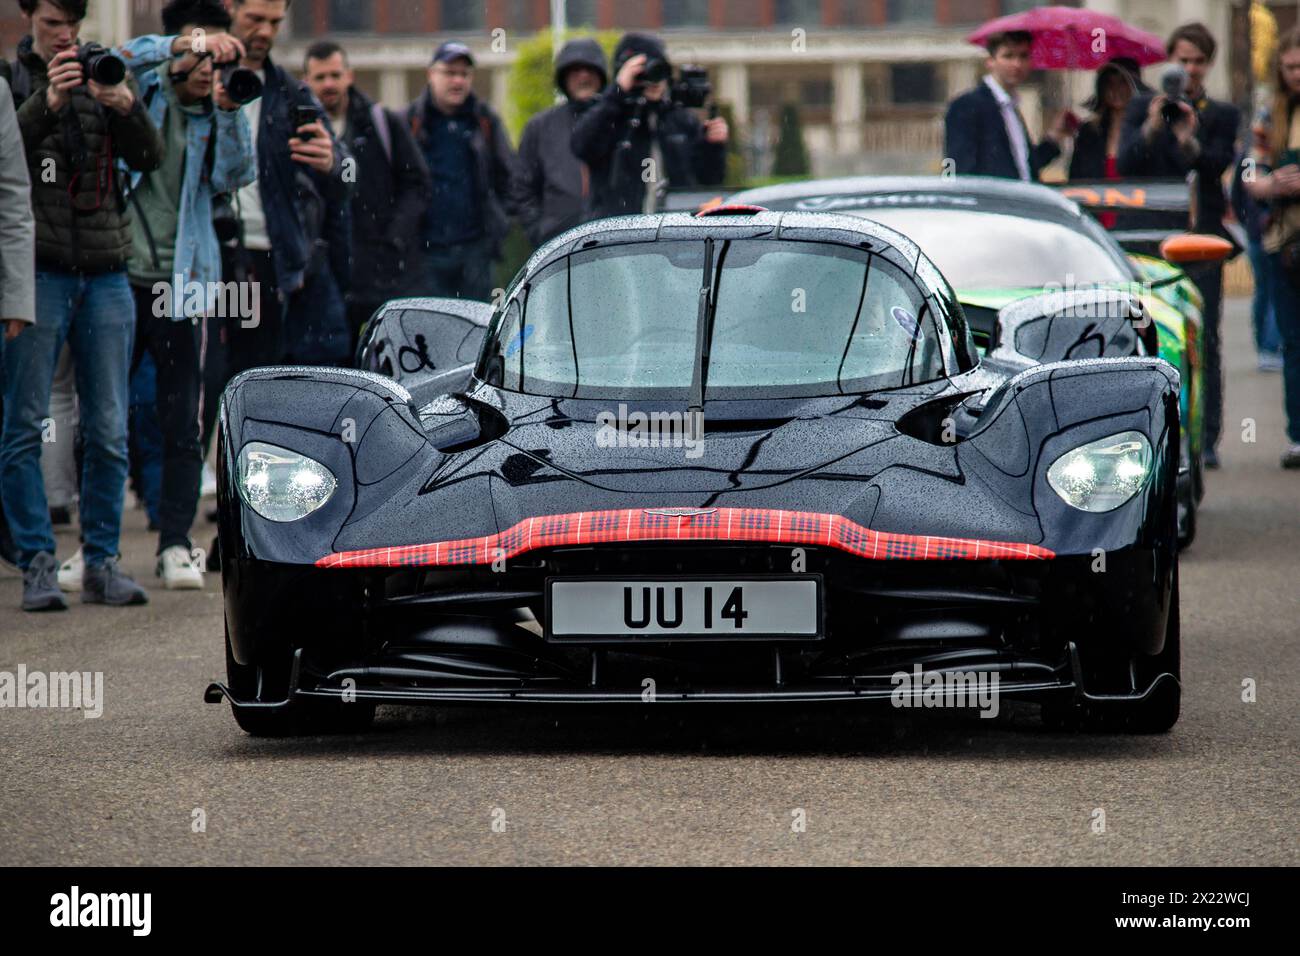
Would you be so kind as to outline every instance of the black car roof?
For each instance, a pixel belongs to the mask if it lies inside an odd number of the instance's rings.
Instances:
[[[935,176],[867,176],[808,180],[754,188],[729,196],[727,201],[803,211],[832,211],[837,208],[861,208],[877,205],[884,207],[940,208],[958,206],[978,211],[1000,211],[1037,218],[1060,220],[1076,219],[1084,215],[1079,206],[1050,187],[1001,178],[962,175],[950,178]]]

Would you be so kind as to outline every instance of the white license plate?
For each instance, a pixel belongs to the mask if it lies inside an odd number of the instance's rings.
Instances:
[[[819,578],[815,577],[763,579],[646,579],[632,580],[556,579],[549,582],[548,605],[548,635],[556,639],[700,637],[722,639],[745,637],[816,638],[819,634]]]

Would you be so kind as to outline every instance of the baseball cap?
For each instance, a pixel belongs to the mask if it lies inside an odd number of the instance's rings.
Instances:
[[[436,63],[440,62],[448,63],[461,58],[466,59],[471,67],[475,65],[471,50],[466,44],[456,41],[446,41],[440,45],[434,53],[432,62]]]

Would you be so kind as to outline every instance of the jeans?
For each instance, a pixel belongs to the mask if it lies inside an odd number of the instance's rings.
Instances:
[[[73,508],[78,491],[77,484],[78,456],[75,444],[78,422],[78,399],[75,383],[75,371],[69,345],[62,348],[55,368],[49,401],[48,414],[57,440],[44,442],[41,451],[41,464],[46,496],[50,507]]]
[[[56,547],[40,466],[42,439],[73,440],[46,427],[51,388],[59,353],[65,341],[71,346],[78,392],[85,399],[80,406],[83,447],[80,518],[86,567],[97,567],[117,556],[123,500],[128,468],[127,439],[128,383],[134,325],[134,305],[125,271],[85,274],[37,268],[36,277],[36,324],[23,330],[4,350],[6,381],[3,432],[0,442],[0,493],[23,569],[40,552],[54,553]]]
[[[1223,404],[1223,381],[1221,357],[1221,328],[1223,267],[1221,262],[1190,263],[1185,270],[1202,294],[1204,301],[1202,312],[1204,352],[1203,383],[1204,391],[1204,449],[1215,450],[1221,436]]]
[[[1273,302],[1271,257],[1264,250],[1260,242],[1250,240],[1247,251],[1254,278],[1254,290],[1252,302],[1252,321],[1256,351],[1261,354],[1275,354],[1279,352],[1281,344]]]
[[[158,553],[176,545],[191,550],[189,534],[197,509],[200,492],[202,461],[200,441],[203,363],[206,339],[206,324],[203,318],[175,320],[167,316],[154,316],[156,297],[148,287],[135,287],[136,339],[132,366],[137,367],[147,351],[156,368],[156,399],[157,419],[161,430],[163,458],[158,514],[160,533]]]
[[[1273,303],[1282,345],[1285,413],[1287,420],[1287,437],[1292,444],[1300,444],[1300,288],[1286,274],[1280,263],[1280,255],[1270,255],[1271,265]]]
[[[156,407],[157,403],[156,369],[151,358],[147,354],[132,371],[130,382],[129,437],[130,480],[137,497],[143,505],[152,527],[158,527],[163,468],[163,436]]]
[[[485,238],[451,246],[429,246],[425,252],[423,294],[432,297],[463,298],[487,302],[492,299],[492,242]]]

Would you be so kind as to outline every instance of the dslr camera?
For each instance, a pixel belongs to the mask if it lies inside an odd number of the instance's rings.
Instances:
[[[88,81],[93,81],[105,86],[114,86],[124,81],[127,69],[125,61],[99,43],[87,42],[78,47],[76,60],[82,68],[84,78]]]
[[[674,105],[694,109],[703,108],[713,90],[705,68],[694,65],[684,65],[679,69],[677,80],[673,79],[671,67],[666,60],[659,58],[649,58],[645,64],[638,78],[637,88],[638,92],[646,85],[666,81],[670,82],[669,95]]]

